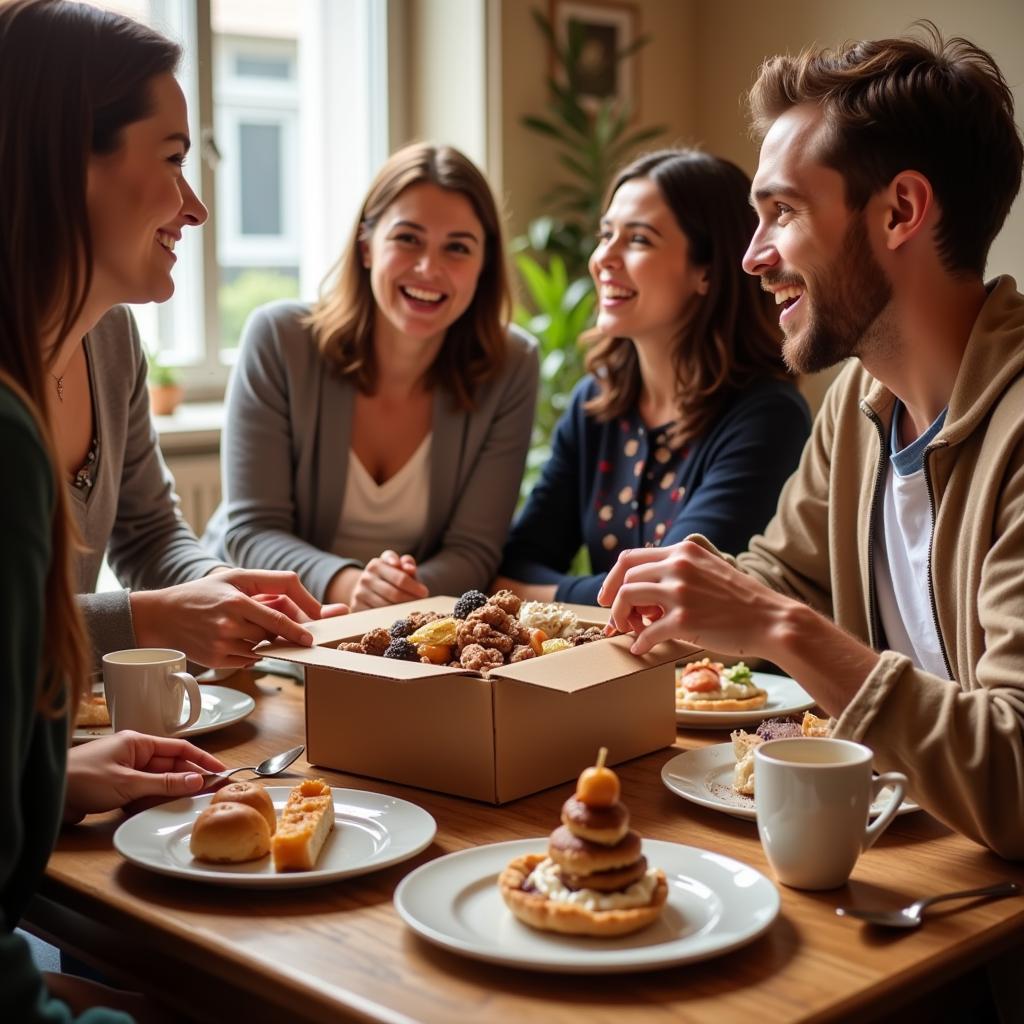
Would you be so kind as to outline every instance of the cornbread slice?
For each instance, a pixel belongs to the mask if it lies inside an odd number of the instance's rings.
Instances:
[[[93,694],[84,697],[80,705],[76,722],[77,727],[93,728],[111,726],[111,721],[105,696],[101,694]]]
[[[327,836],[334,827],[335,819],[331,788],[322,780],[305,780],[293,789],[283,810],[271,842],[275,869],[279,871],[296,870],[310,870],[314,867]]]

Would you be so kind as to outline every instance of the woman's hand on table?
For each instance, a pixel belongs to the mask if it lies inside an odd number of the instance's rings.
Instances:
[[[429,590],[417,577],[417,563],[413,556],[406,554],[401,555],[391,550],[384,550],[379,557],[371,559],[355,578],[352,586],[350,603],[353,610],[382,607],[429,597]]]
[[[64,821],[71,824],[80,821],[86,814],[102,812],[122,807],[140,798],[158,796],[171,798],[190,795],[202,789],[205,778],[196,768],[211,772],[221,772],[226,766],[217,758],[183,739],[171,737],[156,737],[129,731],[123,731],[71,748],[68,755]]]
[[[135,592],[129,595],[137,647],[167,647],[183,651],[190,660],[212,668],[236,668],[250,666],[260,657],[251,650],[258,643],[278,637],[303,646],[312,646],[313,637],[288,611],[310,620],[323,617],[323,606],[306,590],[294,572],[225,569],[215,571],[200,579],[160,590]],[[268,597],[286,598],[278,608]]]

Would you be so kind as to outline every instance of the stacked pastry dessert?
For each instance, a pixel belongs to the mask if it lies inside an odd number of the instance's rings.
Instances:
[[[596,765],[581,773],[575,794],[562,806],[562,825],[550,835],[547,855],[529,854],[512,860],[497,880],[505,902],[516,917],[534,928],[564,933],[607,937],[628,934],[650,924],[657,918],[668,896],[667,884],[663,871],[649,868],[641,850],[641,837],[629,827],[629,812],[620,799],[620,784],[617,775],[603,764],[608,751],[602,747]]]

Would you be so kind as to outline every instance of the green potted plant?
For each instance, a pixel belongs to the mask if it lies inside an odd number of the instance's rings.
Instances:
[[[580,65],[584,41],[580,24],[570,21],[566,41],[560,41],[549,18],[534,8],[533,18],[554,54],[557,73],[547,78],[548,100],[544,114],[523,116],[524,127],[558,144],[557,159],[566,177],[553,185],[541,202],[549,213],[530,222],[526,234],[514,240],[515,261],[524,289],[525,304],[517,309],[515,320],[537,337],[540,346],[541,376],[533,441],[523,484],[523,495],[529,492],[550,452],[550,435],[583,371],[583,356],[577,339],[592,323],[595,297],[587,263],[595,242],[605,193],[616,170],[641,147],[663,133],[663,127],[630,128],[631,110],[614,99],[604,99],[595,106],[585,103],[580,90]],[[625,60],[650,41],[646,35],[615,55],[616,63]]]
[[[148,383],[151,408],[153,415],[171,415],[185,396],[180,383],[180,374],[177,368],[162,361],[158,353],[150,352],[147,359],[148,365]]]

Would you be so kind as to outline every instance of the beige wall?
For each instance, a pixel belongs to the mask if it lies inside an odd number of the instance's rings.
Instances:
[[[427,140],[454,145],[485,169],[487,164],[486,11],[484,0],[410,0],[404,6],[407,16],[404,45],[408,68],[405,103],[405,141]]]
[[[501,0],[501,29],[502,180],[512,233],[520,232],[529,220],[540,213],[540,198],[557,180],[556,145],[522,127],[520,120],[524,114],[542,114],[546,100],[545,79],[549,69],[547,47],[530,13],[535,6],[547,12],[548,6],[544,0]],[[696,67],[693,56],[698,0],[633,0],[641,33],[653,35],[653,42],[639,54],[637,122],[643,125],[664,124],[668,129],[664,143],[691,141],[696,121]]]
[[[737,162],[751,172],[756,166],[756,149],[744,134],[739,98],[748,86],[762,57],[780,52],[793,52],[813,43],[831,45],[853,38],[874,38],[904,34],[914,20],[927,14],[945,35],[963,35],[992,53],[1014,91],[1019,124],[1024,120],[1024,4],[1018,0],[930,0],[926,5],[905,0],[860,0],[859,4],[822,2],[818,0],[776,0],[771,6],[771,17],[765,17],[765,6],[752,0],[730,0],[730,2],[701,5],[696,38],[697,76],[701,86],[698,101],[697,130],[706,147]],[[1004,228],[993,247],[989,263],[989,273],[1010,273],[1024,283],[1024,199],[1019,197]]]

